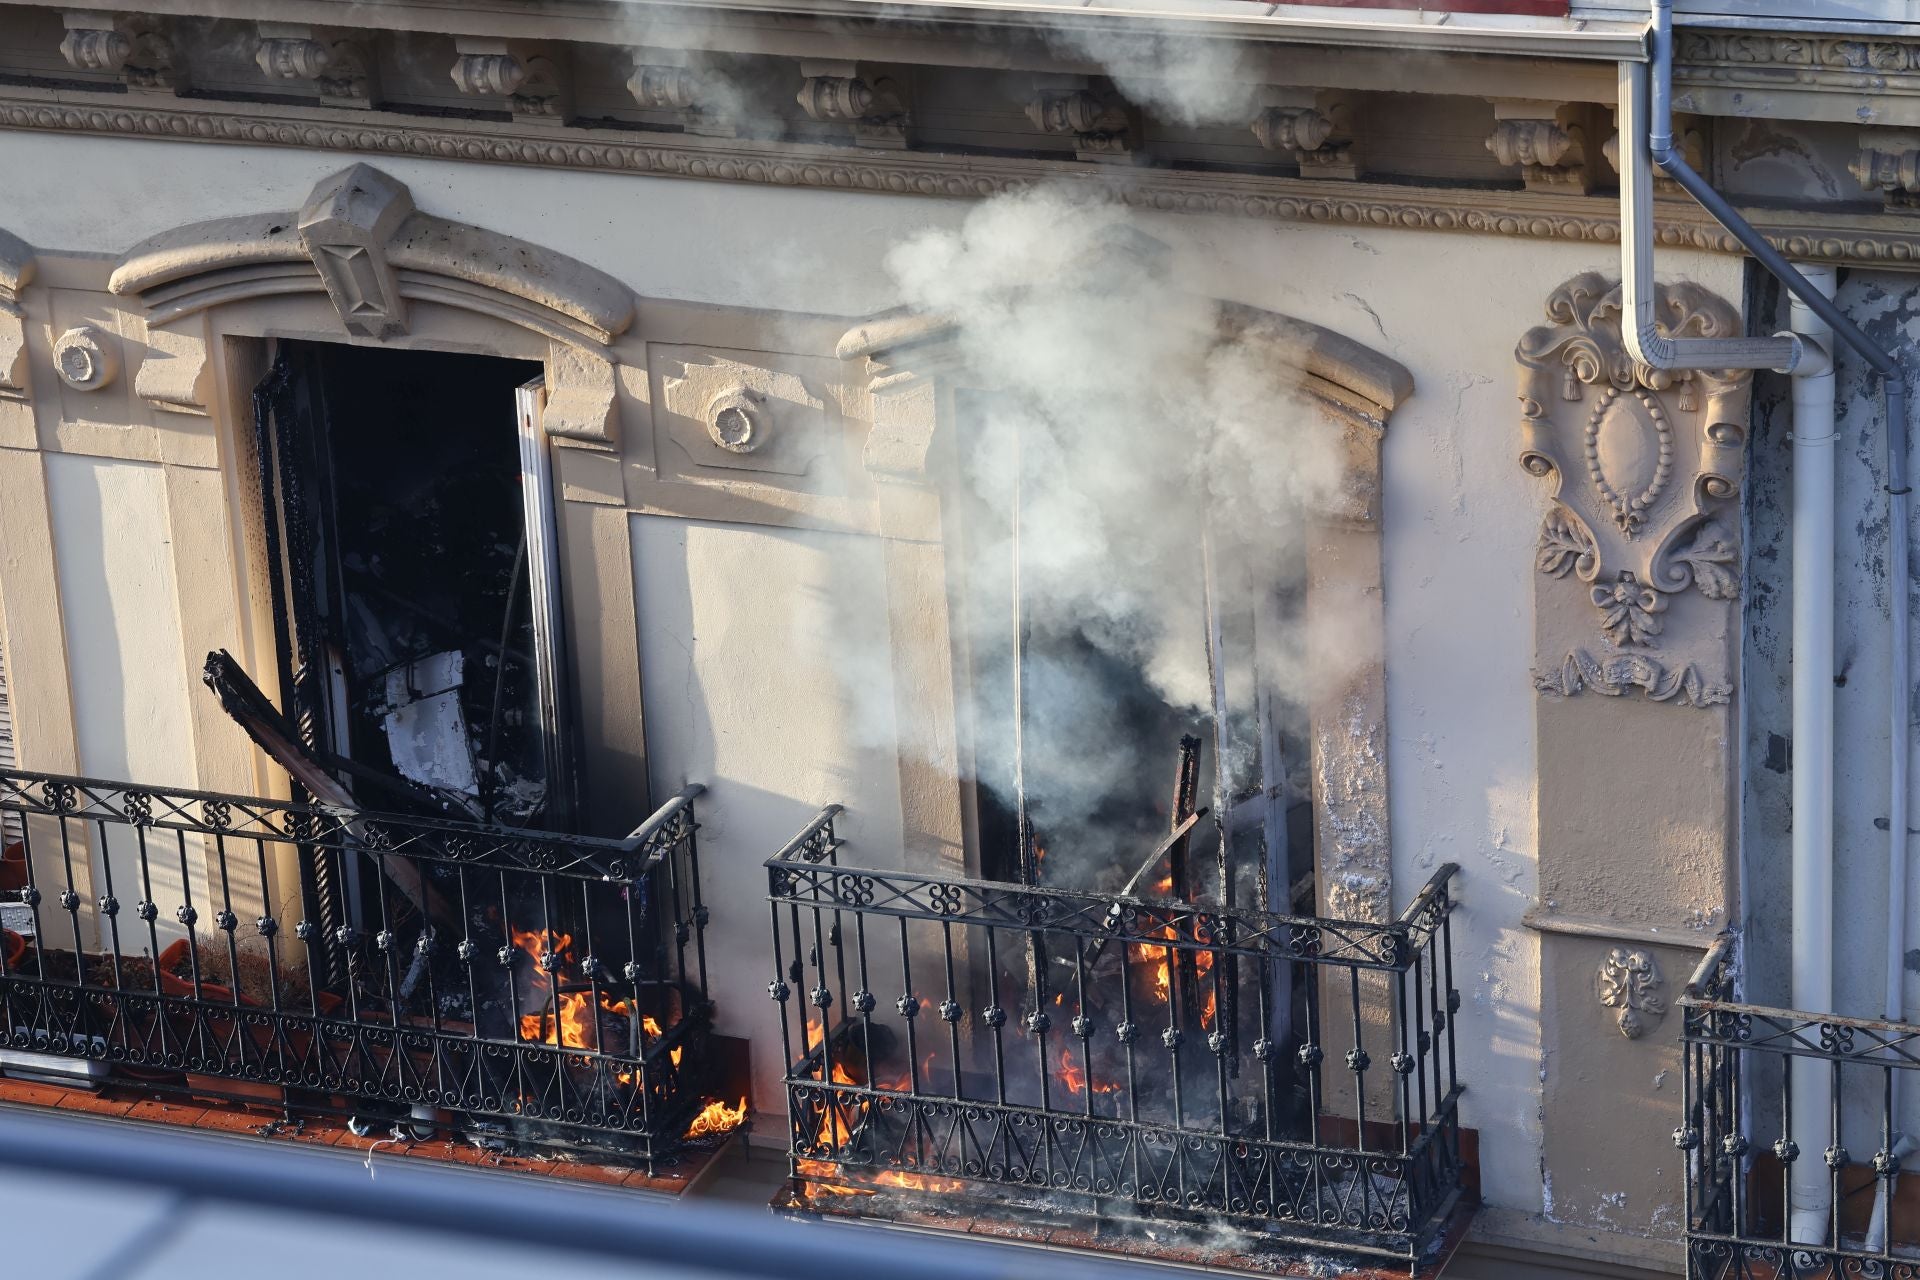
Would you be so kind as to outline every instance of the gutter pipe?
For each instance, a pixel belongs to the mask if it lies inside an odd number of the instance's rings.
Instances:
[[[1858,328],[1833,301],[1833,269],[1797,270],[1689,165],[1672,140],[1672,0],[1651,0],[1650,66],[1620,63],[1620,128],[1624,157],[1621,198],[1624,336],[1630,354],[1653,369],[1771,368],[1794,376],[1793,641],[1793,1004],[1816,1013],[1833,1011],[1832,898],[1833,832],[1834,410],[1832,365],[1827,344],[1835,337],[1858,353],[1881,381],[1886,408],[1887,485],[1890,518],[1889,621],[1891,699],[1886,1015],[1903,1021],[1910,729],[1906,390],[1898,359]],[[1670,338],[1659,333],[1653,278],[1652,166],[1657,165],[1696,200],[1792,293],[1792,332],[1767,338]],[[1804,1101],[1791,1117],[1789,1135],[1799,1151],[1791,1177],[1789,1232],[1793,1243],[1820,1244],[1829,1237],[1831,1184],[1818,1154],[1829,1144],[1819,1060],[1795,1058],[1790,1076],[1793,1095]],[[1884,1247],[1886,1207],[1900,1158],[1916,1148],[1912,1139],[1886,1134],[1893,1165],[1878,1181],[1873,1248]]]

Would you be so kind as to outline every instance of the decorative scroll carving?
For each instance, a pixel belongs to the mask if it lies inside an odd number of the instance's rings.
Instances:
[[[1486,147],[1502,165],[1552,167],[1559,166],[1578,146],[1575,137],[1553,119],[1511,119],[1498,122],[1494,133],[1487,139]]]
[[[254,60],[264,74],[277,79],[307,81],[318,89],[321,102],[328,106],[372,107],[374,98],[372,64],[363,45],[351,39],[330,41],[315,34],[310,28],[290,24],[262,23]]]
[[[68,64],[78,70],[116,73],[131,92],[171,92],[181,85],[176,71],[173,45],[164,28],[156,20],[137,16],[116,19],[112,14],[88,11],[63,13],[65,33],[58,49]]]
[[[856,142],[866,146],[900,149],[906,146],[910,117],[893,80],[883,77],[865,78],[854,63],[802,60],[803,83],[796,97],[799,104],[812,119],[825,122],[849,122]]]
[[[1263,93],[1261,109],[1251,123],[1251,130],[1264,149],[1291,153],[1305,178],[1352,179],[1359,175],[1353,158],[1353,146],[1344,126],[1349,109],[1344,99],[1328,91],[1299,90],[1268,87]]]
[[[1097,160],[1130,158],[1137,141],[1133,120],[1124,101],[1114,93],[1085,88],[1064,89],[1043,87],[1035,91],[1026,108],[1026,115],[1036,128],[1048,133],[1074,135],[1076,158]]]
[[[1581,107],[1547,102],[1495,100],[1496,125],[1485,146],[1500,164],[1519,168],[1529,189],[1569,188],[1583,192],[1594,190],[1596,183],[1588,142],[1589,133],[1585,117],[1590,113]]]
[[[683,128],[691,133],[708,136],[732,137],[738,132],[738,123],[723,113],[719,104],[733,101],[735,96],[722,73],[711,68],[646,61],[648,55],[636,50],[631,74],[625,85],[636,104],[644,109],[672,111],[678,115]]]
[[[1881,192],[1887,204],[1896,207],[1911,206],[1920,201],[1920,131],[1876,131],[1862,134],[1855,159],[1849,164],[1849,171],[1865,189]]]
[[[1596,998],[1603,1007],[1617,1011],[1614,1022],[1627,1039],[1639,1039],[1667,1010],[1664,994],[1664,979],[1655,957],[1648,951],[1622,946],[1609,948],[1596,971],[1594,985]]]
[[[1686,598],[1726,603],[1739,595],[1739,552],[1733,506],[1741,483],[1750,375],[1736,371],[1664,372],[1636,364],[1620,337],[1620,291],[1590,272],[1555,289],[1545,308],[1552,324],[1530,331],[1519,344],[1523,469],[1550,482],[1553,500],[1537,537],[1534,566],[1545,579],[1577,581],[1594,612],[1591,625],[1610,651],[1597,657],[1582,644],[1578,627],[1543,644],[1555,665],[1534,677],[1539,691],[1566,697],[1588,689],[1615,697],[1638,688],[1653,700],[1700,706],[1725,702],[1731,692],[1714,617],[1700,604],[1679,607]],[[1655,300],[1665,331],[1676,336],[1726,336],[1740,331],[1734,309],[1695,285],[1660,286]],[[1561,624],[1542,598],[1542,635]]]
[[[506,96],[516,93],[527,80],[528,70],[524,63],[508,50],[505,41],[456,38],[456,59],[448,71],[452,82],[461,93],[473,96]]]
[[[69,28],[61,41],[60,52],[69,65],[80,70],[118,72],[132,54],[132,42],[123,31],[110,28]]]
[[[1648,699],[1683,706],[1703,707],[1727,704],[1731,695],[1731,684],[1706,679],[1692,663],[1672,670],[1645,654],[1621,654],[1598,659],[1585,649],[1571,650],[1557,668],[1534,673],[1535,689],[1544,694],[1569,697],[1588,690],[1607,696],[1621,696],[1639,689]]]
[[[318,40],[302,37],[263,37],[256,48],[255,61],[263,73],[271,77],[290,80],[316,80],[330,64],[330,50]]]

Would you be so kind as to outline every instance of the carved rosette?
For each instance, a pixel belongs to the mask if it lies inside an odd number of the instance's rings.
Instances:
[[[1549,482],[1553,499],[1537,537],[1535,567],[1542,576],[1579,588],[1585,621],[1552,642],[1534,679],[1541,692],[1565,697],[1587,690],[1615,696],[1639,690],[1651,699],[1697,706],[1725,703],[1731,691],[1725,642],[1729,605],[1739,595],[1738,495],[1743,475],[1750,374],[1740,371],[1658,371],[1636,363],[1621,340],[1620,290],[1590,272],[1559,286],[1546,303],[1550,324],[1530,331],[1517,347],[1523,442],[1519,461],[1526,471]],[[1730,306],[1694,284],[1660,286],[1656,305],[1671,336],[1721,337],[1740,333],[1740,318]],[[1540,607],[1558,609],[1572,600],[1543,589]],[[1545,647],[1559,620],[1551,616],[1541,626]]]

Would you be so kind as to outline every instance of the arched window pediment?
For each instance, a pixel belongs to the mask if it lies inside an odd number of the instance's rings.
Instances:
[[[216,308],[277,295],[325,294],[348,334],[381,340],[408,332],[411,304],[440,305],[487,316],[539,333],[550,341],[548,429],[555,434],[610,443],[615,435],[615,359],[608,345],[634,323],[634,296],[620,281],[573,258],[522,240],[421,212],[403,183],[373,167],[360,163],[320,181],[301,209],[222,218],[174,228],[136,244],[121,257],[110,278],[109,291],[144,303],[155,350],[136,375],[136,390],[165,409],[204,413],[204,356],[195,360],[193,337],[169,343],[167,333]]]

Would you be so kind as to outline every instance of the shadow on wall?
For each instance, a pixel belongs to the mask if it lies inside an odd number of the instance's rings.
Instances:
[[[655,795],[666,796],[691,780],[708,786],[699,808],[702,883],[712,917],[707,933],[709,979],[721,1033],[753,1039],[756,1108],[783,1110],[775,1015],[765,990],[774,968],[763,865],[827,802],[844,803],[850,856],[878,866],[899,866],[902,856],[899,740],[893,728],[893,673],[879,540],[840,533],[639,516],[632,517],[632,542],[650,768]]]

